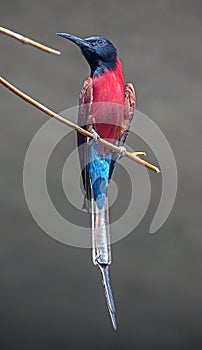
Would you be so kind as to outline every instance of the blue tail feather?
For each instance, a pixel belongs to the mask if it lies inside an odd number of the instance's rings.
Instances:
[[[91,145],[89,145],[88,154],[88,170],[89,176],[91,180],[93,191],[94,198],[96,202],[99,209],[103,209],[105,202],[109,176],[110,169],[110,165],[112,160],[112,157],[111,152],[106,155],[102,156],[100,156],[98,152],[99,150],[99,145],[95,144]]]

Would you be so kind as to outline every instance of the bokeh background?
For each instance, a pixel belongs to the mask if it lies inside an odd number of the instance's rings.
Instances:
[[[161,178],[150,173],[152,190],[150,206],[144,219],[134,232],[113,246],[113,264],[111,268],[112,283],[117,307],[118,333],[112,330],[106,308],[98,269],[92,265],[90,250],[75,248],[59,243],[47,235],[37,226],[27,207],[23,190],[23,163],[27,149],[34,135],[48,118],[20,100],[2,87],[0,93],[0,260],[0,346],[2,350],[13,349],[49,349],[96,349],[181,350],[202,348],[202,273],[201,190],[202,184],[201,169],[202,123],[201,119],[202,5],[201,0],[140,0],[92,1],[2,0],[0,8],[1,25],[46,43],[63,51],[60,57],[52,56],[21,44],[2,35],[0,39],[1,75],[58,112],[77,104],[79,91],[83,81],[89,72],[87,65],[76,47],[56,36],[55,32],[64,31],[84,37],[96,34],[105,36],[115,43],[123,62],[126,81],[134,81],[138,96],[138,109],[153,119],[166,136],[175,155],[178,167],[179,183],[176,201],[168,220],[154,236],[149,234],[149,227],[159,201],[161,190]],[[51,162],[53,171],[50,181],[57,202],[61,194],[58,189],[57,163]],[[65,153],[65,142],[61,147],[61,155]]]

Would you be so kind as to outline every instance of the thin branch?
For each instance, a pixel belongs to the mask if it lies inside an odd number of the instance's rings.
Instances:
[[[29,103],[46,114],[65,124],[66,125],[85,136],[93,139],[94,138],[93,134],[74,123],[66,119],[61,116],[40,103],[26,94],[24,93],[6,80],[2,77],[0,75],[0,83],[2,84],[8,89],[28,103]],[[155,166],[145,161],[137,156],[138,155],[143,155],[144,157],[145,153],[143,152],[130,152],[126,151],[125,156],[138,163],[157,173],[160,173],[160,170]],[[114,150],[115,152],[120,153],[122,149],[107,141],[99,137],[98,142]]]
[[[24,36],[18,33],[12,31],[6,28],[2,27],[0,27],[0,33],[2,33],[23,43],[24,44],[32,45],[33,46],[43,51],[47,51],[46,52],[58,55],[62,54],[61,53],[60,51],[53,49],[42,44]]]
[[[146,156],[146,152],[142,151],[138,151],[136,152],[132,152],[132,154],[134,154],[136,156],[144,156],[145,157]]]

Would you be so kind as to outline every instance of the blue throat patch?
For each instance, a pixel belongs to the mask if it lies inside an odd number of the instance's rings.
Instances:
[[[99,148],[99,144],[90,144],[88,147],[88,171],[91,181],[93,189],[93,195],[99,209],[101,209],[104,207],[106,199],[106,194],[108,183],[110,166],[111,162],[112,154],[111,152],[106,155],[102,157],[98,155]]]

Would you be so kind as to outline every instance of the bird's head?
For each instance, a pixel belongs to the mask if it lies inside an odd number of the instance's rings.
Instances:
[[[65,33],[56,33],[60,36],[69,40],[73,42],[78,46],[79,46],[84,56],[89,64],[91,68],[91,75],[103,74],[106,69],[110,70],[114,69],[116,65],[117,51],[113,44],[109,40],[99,36],[91,37],[84,39]]]

